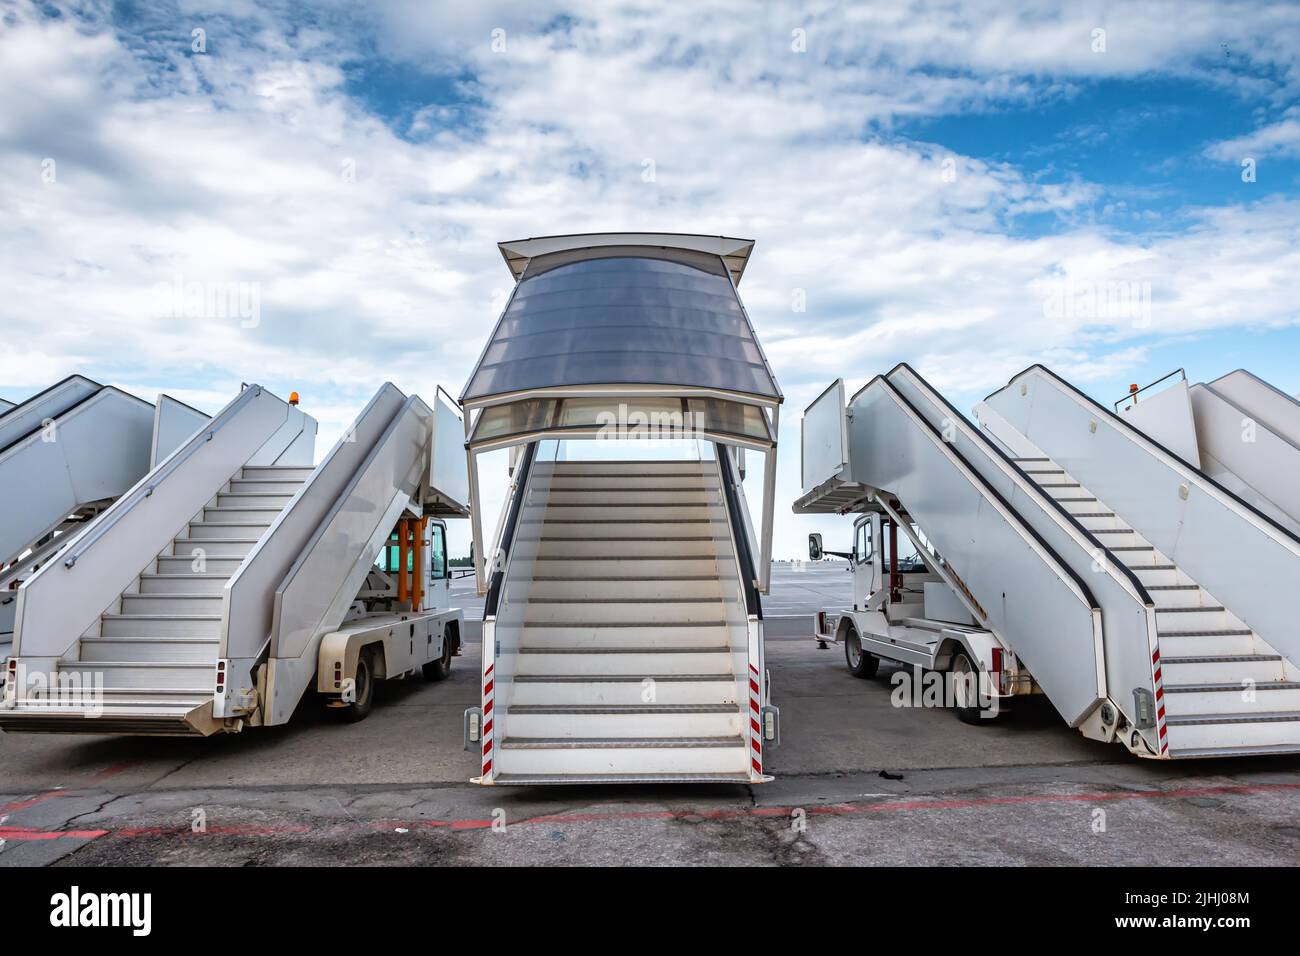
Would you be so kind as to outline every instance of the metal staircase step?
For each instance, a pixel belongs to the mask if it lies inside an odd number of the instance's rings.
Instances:
[[[134,613],[125,614],[107,613],[101,616],[101,636],[108,637],[137,636],[155,636],[164,637],[175,636],[216,637],[220,634],[221,614],[203,614],[186,615],[172,614],[158,615]]]
[[[174,596],[213,595],[220,596],[231,575],[227,573],[203,572],[205,573],[145,573],[139,576],[140,595]]]

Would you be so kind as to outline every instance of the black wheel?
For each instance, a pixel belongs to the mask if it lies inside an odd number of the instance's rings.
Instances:
[[[366,647],[361,652],[357,662],[353,700],[347,702],[342,712],[347,721],[358,722],[366,718],[372,709],[374,697],[374,651]]]
[[[454,637],[449,628],[444,634],[442,655],[437,659],[424,664],[422,668],[422,673],[425,679],[432,682],[441,681],[445,679],[450,675],[451,665],[454,648]]]
[[[955,653],[950,671],[952,681],[954,708],[959,719],[964,723],[975,725],[985,725],[993,722],[999,712],[995,701],[989,705],[984,705],[981,700],[980,689],[980,673],[971,660],[968,654],[963,650]]]
[[[874,677],[878,671],[880,659],[862,649],[860,638],[856,630],[850,629],[846,634],[844,640],[846,662],[851,673],[857,678],[866,679]]]

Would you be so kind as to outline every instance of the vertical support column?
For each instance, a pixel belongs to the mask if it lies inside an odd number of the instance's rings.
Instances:
[[[398,523],[398,531],[399,555],[397,575],[398,599],[401,603],[407,601],[409,597],[409,591],[407,575],[407,568],[409,557],[409,530],[407,518],[401,518]]]
[[[425,516],[410,522],[413,529],[413,542],[414,554],[411,589],[412,593],[412,611],[421,611],[424,589],[424,537],[427,520]]]
[[[889,585],[891,602],[899,602],[901,598],[901,574],[898,568],[898,558],[897,554],[898,546],[897,524],[893,519],[889,519],[888,551],[890,566],[890,576]]]

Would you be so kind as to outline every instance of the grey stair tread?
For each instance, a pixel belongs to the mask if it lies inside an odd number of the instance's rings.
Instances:
[[[258,522],[245,520],[233,521],[210,520],[204,519],[190,522],[191,527],[199,526],[208,527],[258,527],[262,526]]]
[[[1246,636],[1254,634],[1250,629],[1212,629],[1204,630],[1158,631],[1158,637],[1207,637],[1230,636]]]
[[[224,537],[194,538],[186,536],[179,536],[174,539],[174,543],[181,544],[208,543],[256,543],[261,538],[251,537]],[[187,556],[176,556],[162,555],[162,557],[189,557]]]
[[[101,615],[101,619],[126,620],[168,620],[185,621],[208,620],[221,620],[221,614],[210,615],[170,613],[164,614],[106,612]],[[214,598],[217,595],[206,595]]]
[[[694,748],[717,747],[722,748],[747,747],[745,737],[738,736],[708,737],[598,738],[543,738],[505,737],[499,745],[504,749],[589,749]]]
[[[1093,529],[1088,532],[1095,535],[1110,534],[1114,535],[1127,534],[1136,534],[1137,532],[1132,529],[1124,528],[1120,529]]]
[[[108,636],[96,635],[94,636],[85,636],[80,639],[82,643],[123,643],[186,643],[219,644],[221,640],[217,637],[209,637],[188,635],[166,636],[151,635],[129,636]]]
[[[213,669],[216,660],[212,662],[196,661],[62,661],[59,665],[60,669],[83,668],[95,669],[104,668],[121,668],[144,669],[169,668],[192,668]]]
[[[1193,584],[1184,584],[1180,585],[1147,585],[1147,591],[1196,590],[1200,590],[1199,585]],[[1171,565],[1169,569],[1173,569]]]
[[[508,710],[511,715],[523,714],[544,715],[611,715],[700,714],[737,714],[739,710],[738,704],[635,704],[623,705],[601,704],[588,705],[574,704],[553,705],[543,704],[512,704]]]
[[[1227,609],[1222,606],[1189,606],[1185,607],[1158,607],[1154,610],[1157,614],[1168,613],[1191,613],[1214,612],[1222,612]]]
[[[605,493],[613,492],[620,493],[670,492],[684,491],[694,492],[702,490],[700,483],[674,486],[651,484],[653,485],[621,485],[616,487],[602,488],[589,488],[578,486],[566,486],[552,485],[548,491],[552,493],[560,492]]]
[[[621,509],[629,507],[656,508],[673,508],[677,507],[696,508],[707,508],[715,506],[709,502],[640,502],[632,504],[620,503],[592,502],[558,502],[548,501],[544,504],[536,507],[555,508],[598,508]]]
[[[215,579],[228,580],[232,575],[218,572],[195,572],[191,573],[181,572],[146,572],[139,576],[144,579]],[[166,557],[175,557],[179,560],[194,560],[188,556],[162,556]],[[147,594],[123,594],[123,596],[152,596]],[[170,596],[187,596],[185,594]]]
[[[1290,754],[1300,752],[1300,743],[1239,747],[1205,748],[1170,748],[1168,756],[1180,758],[1239,756],[1276,754]]]
[[[533,559],[535,562],[548,561],[558,561],[567,563],[577,560],[591,560],[603,562],[618,561],[661,561],[684,560],[714,560],[708,556],[673,554],[665,555],[614,555],[586,558],[576,558],[570,555],[540,555]],[[573,540],[594,540],[607,541],[620,539],[606,538],[583,538]],[[631,539],[632,540],[648,540],[643,538]],[[653,540],[663,540],[657,538]]]
[[[1272,654],[1260,654],[1256,655],[1217,655],[1195,656],[1161,657],[1161,664],[1216,663],[1241,662],[1278,662],[1283,660],[1282,655]]]
[[[149,592],[122,593],[121,598],[148,600],[154,600],[177,599],[181,600],[196,599],[221,599],[221,592],[165,592],[161,593]],[[227,575],[211,575],[210,577],[227,579]],[[198,575],[177,575],[174,577],[194,577]]]
[[[673,773],[651,774],[620,773],[600,774],[534,774],[500,773],[493,777],[493,784],[518,786],[537,785],[582,785],[599,783],[642,784],[677,783],[729,783],[746,784],[750,782],[750,776],[745,773],[719,774],[711,773]]]
[[[1177,565],[1169,564],[1151,565],[1143,565],[1134,567],[1133,570],[1137,572],[1146,571],[1177,571]],[[1190,585],[1190,587],[1200,587],[1197,585]]]
[[[648,541],[659,542],[716,541],[725,540],[727,536],[723,535],[681,536],[613,536],[596,538],[589,536],[557,536],[547,535],[543,537],[535,536],[522,536],[520,540],[551,542],[644,542]]]
[[[719,518],[656,518],[624,517],[608,519],[576,518],[557,519],[548,517],[535,519],[525,518],[520,521],[520,525],[622,525],[631,523],[641,525],[683,525],[724,524],[727,519]],[[531,540],[536,540],[535,536],[527,536]]]
[[[534,583],[539,582],[610,582],[633,583],[658,583],[692,581],[718,581],[717,575],[598,575],[582,574],[573,576],[547,575],[533,575],[531,579]],[[645,560],[657,560],[652,557]]]
[[[648,680],[658,683],[735,681],[734,675],[730,671],[711,674],[694,674],[686,675],[676,674],[654,675],[603,675],[599,674],[571,675],[515,675],[514,683],[566,683],[581,684],[604,683],[641,683]]]
[[[1188,726],[1197,725],[1300,721],[1300,711],[1276,711],[1270,712],[1191,715],[1166,717],[1166,724],[1172,726]]]
[[[595,605],[618,604],[699,604],[736,602],[739,598],[723,596],[701,597],[651,597],[615,596],[613,597],[585,598],[571,597],[529,597],[528,604],[590,604]]]
[[[692,647],[593,647],[571,646],[569,647],[520,647],[516,652],[520,654],[565,654],[588,655],[630,654],[651,654],[730,653],[731,649],[726,646]]]
[[[1172,684],[1165,681],[1163,688],[1166,694],[1175,693],[1194,693],[1239,692],[1243,691],[1243,684],[1239,681],[1225,683],[1209,682],[1190,684]],[[1250,688],[1255,691],[1300,690],[1300,682],[1290,681],[1260,681],[1251,683]],[[1300,711],[1295,712],[1300,716]]]
[[[655,622],[631,623],[623,621],[575,622],[524,620],[522,627],[527,628],[586,628],[609,629],[653,629],[695,627],[708,627],[713,628],[726,626],[727,622],[723,620],[677,622]]]

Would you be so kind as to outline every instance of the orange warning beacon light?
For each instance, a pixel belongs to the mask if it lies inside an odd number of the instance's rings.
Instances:
[[[288,402],[292,406],[297,406],[299,403],[299,393],[296,391],[291,391]]]
[[[1138,384],[1132,383],[1134,384],[1130,384],[1130,394],[1136,404],[1136,395],[1140,390]],[[296,392],[295,395],[296,398]]]

